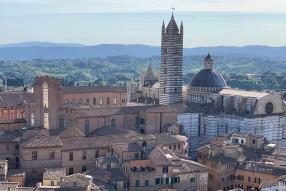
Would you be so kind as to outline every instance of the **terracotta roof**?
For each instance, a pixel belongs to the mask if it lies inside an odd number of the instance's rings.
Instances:
[[[22,144],[23,147],[27,148],[31,148],[46,147],[58,147],[62,146],[62,143],[59,137],[57,136],[49,136],[47,137],[37,137],[27,141]]]
[[[3,92],[1,93],[0,94],[0,107],[15,107],[21,105],[25,103],[31,103],[33,99],[32,96],[32,94],[25,92]]]
[[[134,143],[123,143],[121,144],[116,144],[112,146],[114,150],[126,151],[133,152],[141,152],[142,150],[142,149],[138,144]]]
[[[8,176],[23,176],[25,173],[25,171],[21,169],[9,169],[8,172]]]
[[[231,157],[229,157],[222,155],[218,155],[214,156],[208,157],[208,159],[219,164],[227,164],[231,163],[236,162],[236,159]]]
[[[60,180],[60,179],[65,177],[66,176],[66,172],[64,168],[61,168],[57,169],[46,169],[44,173],[43,174],[43,179],[46,180]]]
[[[117,128],[109,127],[108,127],[101,127],[103,128],[98,128],[90,133],[93,135],[103,136],[116,135],[125,135],[130,134],[131,136],[134,135],[134,137],[137,133],[133,131]]]
[[[172,152],[169,149],[161,147],[155,147],[151,153],[150,152],[149,158],[155,165],[159,166],[168,165],[172,165],[172,163],[171,159],[177,159],[177,156]]]
[[[108,183],[110,183],[122,181],[127,181],[127,179],[123,172],[118,168],[105,169],[99,168],[94,168],[86,172],[86,174],[91,176],[96,180],[102,181],[102,177],[106,176],[106,175],[110,177],[110,179]]]
[[[64,177],[61,182],[60,185],[60,186],[65,188],[66,187],[73,186],[71,187],[75,186],[73,184],[69,184],[69,183],[73,183],[76,182],[80,184],[79,187],[79,188],[82,187],[88,187],[86,186],[90,185],[92,178],[91,176],[78,173],[68,176]]]
[[[265,96],[269,95],[270,93],[259,92],[253,91],[235,90],[237,89],[224,89],[220,91],[219,94],[225,95],[236,96],[247,97],[258,98],[258,99]]]
[[[155,134],[153,135],[157,138],[157,142],[159,145],[163,145],[178,144],[184,142],[184,143],[187,142],[188,137],[181,135],[172,135],[165,133],[163,134]]]
[[[95,86],[65,86],[61,88],[63,94],[76,93],[84,93],[105,92],[127,92],[127,88],[125,87],[115,87]]]
[[[14,182],[0,182],[0,190],[3,191],[8,191],[8,190],[12,191],[16,191],[19,184],[20,183]]]
[[[85,137],[85,136],[78,128],[74,127],[68,127],[70,128],[65,128],[61,133],[60,131],[59,136],[61,139],[65,139],[79,137]]]
[[[94,148],[107,147],[111,145],[112,144],[119,143],[123,143],[128,141],[128,139],[124,136],[96,136],[94,137],[83,137],[67,139],[62,140],[62,144],[63,144],[62,150],[65,151],[81,149],[90,149]]]
[[[260,184],[259,189],[272,187],[277,186],[278,186],[278,181],[276,180],[265,180]]]
[[[90,106],[85,108],[79,107],[66,107],[75,110],[75,114],[79,117],[83,116],[84,117],[104,116],[119,115],[133,114],[137,114],[140,112],[180,112],[184,110],[185,109],[183,104],[173,104],[175,105],[161,106],[152,105],[146,106],[132,106],[112,107],[94,107]]]
[[[201,164],[191,160],[190,158],[186,157],[181,157],[180,155],[179,160],[175,160],[171,162],[173,162],[174,170],[174,171],[172,172],[177,173],[181,172],[179,173],[185,172],[189,173],[192,172],[197,172],[208,171],[208,168],[205,166]]]

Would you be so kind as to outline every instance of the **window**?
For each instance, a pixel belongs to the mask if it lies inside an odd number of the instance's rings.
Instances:
[[[111,104],[110,103],[110,99],[111,98],[107,97],[107,105]]]
[[[115,106],[116,104],[117,106],[117,98],[114,98],[113,102]]]
[[[168,166],[163,166],[162,171],[162,173],[168,173]]]
[[[177,88],[174,88],[174,93],[177,93]]]
[[[165,48],[163,49],[164,53],[167,53],[169,51],[167,50],[169,49]]]
[[[88,136],[89,134],[90,125],[88,124],[90,124],[89,121],[90,120],[85,120],[85,136]]]
[[[138,159],[139,158],[139,154],[137,153],[134,154],[135,159]]]
[[[98,158],[99,156],[99,150],[96,150],[95,154],[95,158]]]
[[[6,150],[9,150],[9,145],[6,145]]]
[[[70,152],[69,155],[69,161],[73,161],[73,152]]]
[[[176,145],[173,145],[173,149],[176,150]]]
[[[103,105],[103,98],[100,98],[100,105]]]
[[[147,186],[149,186],[149,180],[145,180],[145,181],[144,185]]]
[[[174,177],[173,179],[173,183],[176,184],[176,183],[180,183],[180,177]]]
[[[31,113],[31,126],[33,127],[35,124],[34,113]]]
[[[168,177],[166,178],[165,179],[165,183],[168,184],[170,183],[170,178]]]
[[[141,181],[137,180],[135,182],[135,187],[139,187],[140,186],[140,182]]]
[[[141,118],[140,120],[140,124],[143,125],[145,124],[145,119]]]
[[[155,185],[159,185],[161,182],[161,178],[156,178],[155,181]]]
[[[37,151],[32,151],[32,160],[37,160]]]
[[[237,178],[237,180],[243,181],[244,180],[244,176],[240,175],[238,175]]]
[[[197,182],[196,181],[195,177],[191,177],[190,180],[191,183]]]
[[[49,96],[47,95],[49,94],[48,91],[48,83],[47,82],[43,82],[42,89],[43,87],[43,106],[44,108],[48,108],[49,103],[48,100]]]
[[[82,154],[82,160],[86,160],[86,151],[83,151]]]
[[[260,184],[261,183],[261,179],[256,177],[255,178],[255,183],[259,183]]]
[[[64,128],[64,119],[59,119],[59,128]]]
[[[96,105],[96,98],[93,98],[93,105]]]
[[[89,103],[89,98],[86,98],[86,103],[90,104]]]
[[[175,75],[178,75],[179,71],[178,73],[178,68],[175,68],[174,71]]]
[[[82,166],[82,172],[86,172],[86,166],[84,166],[86,165]]]
[[[253,139],[252,142],[254,145],[256,143],[255,139]]]
[[[51,159],[55,159],[55,152],[54,151],[50,151],[49,158]]]
[[[45,129],[49,129],[49,113],[44,113],[44,127]]]
[[[117,183],[113,183],[114,189],[117,190]]]
[[[116,121],[117,120],[113,119],[111,121],[111,127],[114,127],[115,129],[116,125]]]
[[[248,177],[248,182],[251,182],[251,177]]]
[[[54,181],[51,181],[51,186],[55,186]]]
[[[167,74],[167,69],[168,68],[164,67],[164,74]]]
[[[178,144],[178,149],[180,149],[180,144]]]
[[[69,175],[72,175],[73,173],[73,168],[71,166],[68,171]]]

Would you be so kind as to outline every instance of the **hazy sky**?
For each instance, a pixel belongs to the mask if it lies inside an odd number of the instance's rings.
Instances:
[[[190,47],[201,46],[232,45],[263,44],[275,46],[281,46],[286,45],[286,0],[138,0],[29,0],[0,0],[0,44],[28,41],[41,41],[60,42],[81,43],[90,45],[99,44],[115,43],[130,44],[141,44],[160,45],[160,29],[163,18],[167,23],[171,15],[170,7],[176,7],[175,16],[178,22],[183,20],[185,31],[185,46]]]

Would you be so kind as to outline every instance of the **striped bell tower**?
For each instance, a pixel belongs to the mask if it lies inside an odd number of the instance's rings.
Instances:
[[[180,30],[175,22],[173,12],[170,21],[166,28],[163,20],[161,35],[161,55],[160,78],[160,92],[159,103],[162,105],[168,105],[182,102],[182,74],[183,52],[183,25],[181,21]]]

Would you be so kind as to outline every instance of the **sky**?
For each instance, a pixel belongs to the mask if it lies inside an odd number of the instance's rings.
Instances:
[[[138,0],[28,0],[0,0],[0,44],[34,41],[39,41],[69,43],[79,43],[88,45],[105,44],[137,44],[160,45],[160,33],[162,21],[168,22],[171,15],[171,7],[175,7],[174,15],[179,24],[182,20],[184,24],[184,47],[212,46],[227,45],[240,46],[257,44],[275,46],[282,46],[286,45],[286,0]]]

